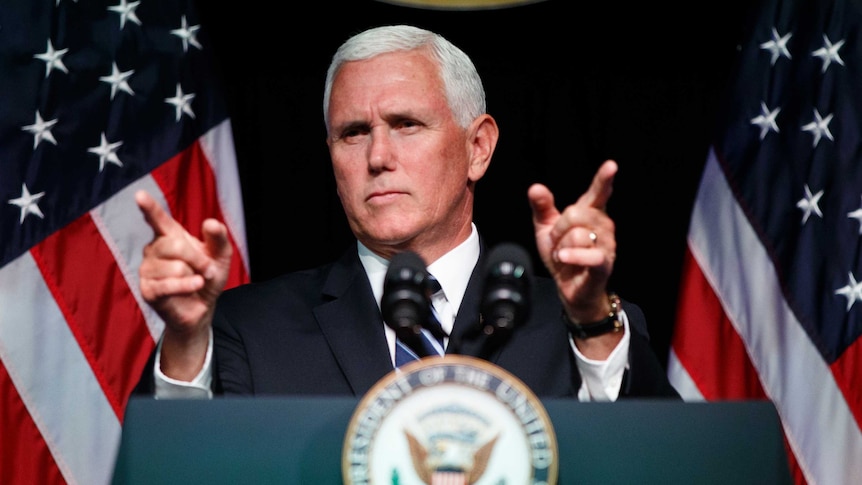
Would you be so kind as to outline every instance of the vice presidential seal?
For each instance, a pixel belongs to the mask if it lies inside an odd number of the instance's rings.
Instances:
[[[383,378],[362,399],[353,413],[345,437],[342,456],[342,476],[346,485],[437,485],[462,484],[491,485],[556,484],[558,471],[557,444],[551,421],[538,398],[518,379],[506,371],[486,361],[466,356],[427,357],[402,367]]]

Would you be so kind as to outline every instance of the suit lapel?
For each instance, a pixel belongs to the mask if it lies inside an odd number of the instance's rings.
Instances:
[[[367,278],[353,246],[346,252],[344,256],[334,263],[323,289],[323,296],[327,302],[315,308],[314,312],[323,333],[327,339],[337,361],[355,394],[361,396],[385,375],[393,370],[384,332],[382,319]]]
[[[484,244],[480,244],[480,257],[472,272],[471,276],[455,320],[453,326],[450,345],[447,351],[465,355],[475,356],[480,353],[483,339],[474,334],[479,330],[481,295],[483,284],[481,280],[484,263],[485,248]]]

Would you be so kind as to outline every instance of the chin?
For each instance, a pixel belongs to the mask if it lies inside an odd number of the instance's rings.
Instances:
[[[402,227],[384,229],[378,228],[373,231],[366,231],[364,239],[372,242],[372,244],[379,246],[386,246],[401,249],[412,241],[416,234],[415,232],[406,230]]]

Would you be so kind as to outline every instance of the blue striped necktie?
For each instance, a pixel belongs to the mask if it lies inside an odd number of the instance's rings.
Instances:
[[[442,338],[436,338],[428,329],[423,329],[421,335],[421,342],[425,350],[426,355],[432,356],[445,354],[444,342]],[[396,339],[395,354],[395,366],[399,367],[405,364],[419,359],[419,356],[404,343],[400,339]],[[428,283],[432,294],[442,293],[442,289],[439,283],[434,277],[429,275]],[[430,326],[436,326],[442,333],[442,329],[437,315],[437,311],[432,305],[430,318],[428,322]]]

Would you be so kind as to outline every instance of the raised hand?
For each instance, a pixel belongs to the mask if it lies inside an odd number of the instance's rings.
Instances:
[[[144,247],[144,257],[139,269],[141,295],[156,311],[167,324],[163,338],[161,369],[165,374],[177,379],[190,380],[201,367],[206,352],[215,301],[224,288],[228,277],[232,250],[225,225],[214,219],[206,219],[202,225],[203,241],[194,237],[174,219],[145,191],[138,191],[135,195],[136,201],[146,221],[154,232],[153,240]]]
[[[615,224],[605,211],[605,207],[611,195],[613,180],[618,168],[616,162],[607,159],[598,169],[588,190],[573,204],[568,206],[561,212],[555,207],[553,194],[545,185],[534,184],[527,190],[532,210],[537,246],[541,258],[556,283],[569,317],[576,322],[589,322],[598,321],[608,316],[607,282],[613,270],[616,253]]]

